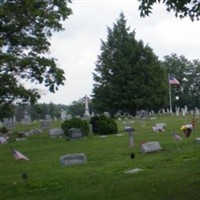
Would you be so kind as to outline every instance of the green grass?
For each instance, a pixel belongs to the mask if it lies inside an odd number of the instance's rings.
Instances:
[[[182,136],[180,128],[184,123],[191,123],[192,116],[183,117],[170,116],[166,116],[151,120],[140,120],[134,119],[131,125],[135,128],[134,140],[135,145],[132,151],[128,145],[128,134],[123,131],[123,122],[118,120],[119,132],[124,134],[121,138],[114,135],[110,135],[106,138],[101,138],[97,136],[90,136],[77,141],[70,141],[60,138],[55,139],[49,138],[47,132],[43,134],[29,137],[26,141],[16,142],[13,140],[9,143],[4,145],[0,145],[0,192],[2,200],[20,200],[24,199],[31,200],[95,200],[186,200],[191,199],[198,200],[200,195],[199,185],[200,187],[200,144],[194,142],[194,137],[200,137],[200,128],[199,123],[188,140],[181,141],[176,144],[172,137],[171,132],[175,131]],[[82,165],[64,166],[60,164],[60,156],[72,153],[85,153],[87,157],[87,163]],[[147,141],[159,141],[163,149],[162,151],[146,154],[142,154],[140,150],[140,143]],[[23,153],[30,158],[30,161],[16,161],[11,154],[11,148],[15,148]],[[154,123],[164,122],[167,126],[167,131],[160,133],[153,133],[151,129]],[[136,174],[124,174],[125,171],[136,167],[144,170]],[[22,172],[26,172],[28,176],[28,185],[22,178]],[[130,152],[134,152],[136,156],[133,161],[130,157]],[[29,129],[26,127],[19,126],[17,130],[24,130]],[[177,145],[182,150],[178,150]]]

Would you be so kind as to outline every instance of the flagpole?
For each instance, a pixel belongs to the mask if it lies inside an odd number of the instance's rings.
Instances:
[[[171,87],[169,79],[170,81],[170,73],[168,73],[168,77],[169,91],[169,101],[170,109],[170,113],[172,113],[172,102],[171,91]]]

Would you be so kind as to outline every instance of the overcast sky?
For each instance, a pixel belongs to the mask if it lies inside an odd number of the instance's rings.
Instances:
[[[119,14],[123,12],[127,21],[127,26],[129,26],[131,31],[135,30],[137,40],[141,40],[152,48],[155,54],[162,60],[163,56],[175,53],[179,56],[184,55],[188,60],[200,59],[200,41],[199,37],[200,33],[199,21],[191,22],[189,18],[186,18],[182,20],[175,18],[174,13],[168,13],[165,9],[165,7],[159,4],[154,7],[153,12],[149,17],[141,18],[138,8],[139,3],[135,0],[73,0],[73,3],[68,6],[72,8],[73,13],[63,24],[65,30],[62,32],[54,34],[51,40],[51,55],[57,58],[60,69],[61,67],[65,72],[66,81],[64,86],[60,86],[58,91],[54,94],[48,92],[44,92],[40,101],[40,103],[49,103],[70,105],[74,101],[78,100],[86,95],[90,96],[92,94],[93,82],[93,78],[92,74],[94,71],[97,55],[100,54],[101,39],[106,41],[107,33],[107,27],[112,28],[117,19],[119,19]]]

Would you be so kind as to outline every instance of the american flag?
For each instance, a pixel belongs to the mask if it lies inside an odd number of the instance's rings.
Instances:
[[[25,160],[29,161],[29,158],[28,158],[20,152],[14,149],[11,151],[13,151],[13,155],[16,160]]]
[[[172,134],[174,139],[177,140],[182,140],[182,139],[178,134],[174,133]]]
[[[169,84],[174,85],[179,85],[180,83],[177,79],[171,76],[169,79]]]

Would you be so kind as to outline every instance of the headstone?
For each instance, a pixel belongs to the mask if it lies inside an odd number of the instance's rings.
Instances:
[[[195,138],[195,142],[200,143],[200,138]]]
[[[185,114],[185,109],[183,107],[181,110],[182,116],[185,116],[186,112]]]
[[[87,162],[87,159],[85,154],[84,153],[80,153],[78,154],[68,154],[60,157],[60,161],[62,165],[70,165],[83,164]]]
[[[47,121],[51,121],[52,119],[50,115],[48,114],[46,115],[45,116],[45,120]]]
[[[68,134],[70,140],[71,139],[73,140],[76,139],[74,140],[79,139],[83,137],[83,133],[82,133],[81,129],[77,128],[73,128],[69,129],[69,136]]]
[[[61,110],[61,120],[66,120],[67,118],[66,111],[62,109]]]
[[[53,128],[55,129],[50,129],[49,132],[49,136],[52,137],[60,137],[64,135],[64,133],[63,129],[59,128]]]
[[[4,123],[3,121],[3,125],[6,129],[10,130],[8,129],[15,129],[16,127],[16,122],[10,121],[5,121]]]
[[[109,118],[110,116],[109,112],[104,112],[103,114],[107,117]]]
[[[176,116],[179,116],[180,108],[178,107],[176,107]]]
[[[18,142],[27,140],[25,139],[27,138],[16,138],[17,143]]]
[[[24,124],[30,124],[31,122],[31,118],[27,111],[25,109],[24,114],[24,119],[21,120],[21,123]]]
[[[139,168],[133,168],[135,169],[131,169],[123,172],[126,174],[133,174],[138,173],[144,170]]]
[[[72,119],[72,115],[70,114],[67,115],[67,120],[68,120]]]
[[[195,115],[200,115],[200,112],[198,108],[195,108]]]
[[[151,141],[153,142],[148,142],[141,144],[141,152],[145,154],[146,153],[155,152],[156,151],[160,151],[162,149],[159,142],[155,141]]]
[[[2,136],[0,136],[0,144],[6,144],[8,142],[6,138]]]
[[[89,124],[89,132],[92,136],[93,134],[93,125],[91,124]]]
[[[188,113],[188,109],[187,105],[184,106],[185,111],[186,115]]]
[[[43,133],[42,129],[34,129],[24,132],[25,136],[27,136],[27,137],[31,135],[42,134]]]
[[[89,102],[89,97],[88,99],[87,95],[85,95],[85,110],[84,117],[87,117],[85,118],[90,117],[89,108],[89,104],[88,106]]]
[[[153,132],[160,132],[165,131],[166,124],[164,123],[160,123],[156,124],[156,125],[152,127]]]
[[[52,125],[52,121],[50,120],[46,121],[48,120],[42,120],[40,124],[40,128],[43,130],[48,129],[46,130],[51,129]]]

